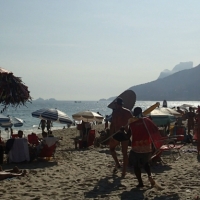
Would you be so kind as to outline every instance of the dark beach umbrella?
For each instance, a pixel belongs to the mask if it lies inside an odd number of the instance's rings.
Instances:
[[[54,122],[65,124],[71,124],[73,123],[69,116],[65,113],[57,109],[56,109],[50,108],[52,109],[40,109],[36,111],[33,112],[32,115],[34,117],[46,120],[50,120]]]
[[[0,114],[0,125],[2,123],[6,123],[10,122],[10,118],[2,114]]]
[[[2,122],[1,121],[0,126],[4,128],[9,128],[13,126],[15,127],[19,127],[23,126],[23,122],[24,124],[23,120],[16,117],[7,117],[11,120],[8,122]]]
[[[3,106],[3,110],[2,108],[1,113],[8,107],[11,105],[15,107],[17,107],[21,105],[25,105],[27,101],[30,102],[31,102],[32,99],[28,90],[28,87],[22,82],[21,78],[17,77],[14,76],[13,73],[6,70],[2,68],[0,68],[0,104],[4,105]]]

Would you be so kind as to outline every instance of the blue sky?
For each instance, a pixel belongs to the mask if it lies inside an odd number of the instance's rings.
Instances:
[[[11,71],[17,76],[22,77],[23,82],[28,86],[32,96],[35,100],[39,97],[47,99],[52,97],[61,100],[98,100],[101,98],[107,98],[118,95],[125,90],[132,86],[137,85],[155,80],[164,69],[171,69],[176,65],[181,62],[193,61],[194,67],[200,64],[200,27],[199,23],[200,19],[200,1],[196,0],[191,1],[181,0],[164,0],[160,1],[154,0],[123,0],[37,0],[0,0],[0,67],[4,68]]]

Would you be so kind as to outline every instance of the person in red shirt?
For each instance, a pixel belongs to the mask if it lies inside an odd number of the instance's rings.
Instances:
[[[151,184],[151,186],[155,186],[155,182],[151,175],[151,171],[149,163],[152,153],[152,145],[153,147],[152,140],[150,133],[151,134],[158,130],[157,126],[148,118],[142,116],[142,110],[139,106],[134,109],[134,116],[139,118],[138,119],[138,120],[129,124],[130,132],[131,130],[132,142],[132,148],[129,155],[129,164],[133,165],[135,175],[138,180],[139,184],[138,183],[137,187],[144,187],[143,182],[141,176],[141,171],[140,167],[142,166],[146,172],[148,176],[148,178]]]

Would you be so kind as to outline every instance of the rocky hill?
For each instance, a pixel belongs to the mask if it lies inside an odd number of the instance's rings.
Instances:
[[[160,74],[158,78],[159,80],[159,78],[163,78],[173,74],[180,71],[187,69],[189,69],[193,68],[193,62],[189,61],[191,62],[181,62],[172,69],[173,70],[166,69],[160,73]]]
[[[200,65],[198,65],[198,66],[191,69],[188,69],[180,71],[161,79],[158,79],[154,81],[147,83],[130,87],[132,88],[129,88],[136,92],[137,100],[146,100],[144,101],[150,100],[161,101],[165,99],[168,100],[175,101],[179,100],[186,101],[200,101],[200,88],[199,90],[200,82]]]
[[[200,88],[199,90],[200,82],[200,65],[197,66],[190,69],[186,69],[175,73],[164,78],[160,78],[154,81],[130,87],[129,89],[132,89],[136,94],[137,100],[152,101],[162,101],[165,99],[168,101],[200,101]],[[106,100],[112,101],[115,97],[111,97]]]

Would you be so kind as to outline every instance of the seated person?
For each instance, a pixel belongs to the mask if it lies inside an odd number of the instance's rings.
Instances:
[[[18,138],[23,138],[23,132],[24,131],[20,130],[18,132]]]
[[[42,134],[43,138],[41,139],[40,140],[40,144],[36,147],[38,156],[39,154],[45,145],[48,145],[46,146],[50,147],[56,143],[57,145],[57,142],[62,138],[58,137],[53,137],[55,136],[48,137],[48,136],[47,132],[43,132]]]
[[[20,169],[16,166],[11,170],[7,170],[3,171],[1,165],[0,167],[0,180],[3,180],[9,178],[17,177],[21,176],[25,176],[27,174],[26,170],[18,170]]]

